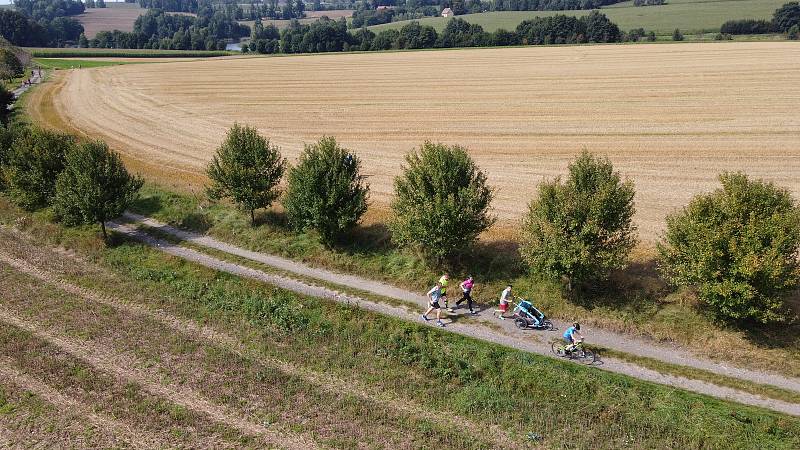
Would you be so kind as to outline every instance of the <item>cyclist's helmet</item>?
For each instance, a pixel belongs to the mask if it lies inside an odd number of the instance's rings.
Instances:
[[[580,324],[578,322],[574,322],[573,325],[575,328],[575,329],[579,331],[580,329]]]

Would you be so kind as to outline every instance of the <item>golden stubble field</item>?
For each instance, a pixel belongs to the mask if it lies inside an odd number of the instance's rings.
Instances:
[[[738,170],[774,181],[800,195],[800,45],[792,42],[546,47],[250,58],[134,65],[72,71],[39,92],[31,106],[32,114],[55,125],[106,139],[130,157],[173,178],[196,182],[227,129],[236,121],[256,126],[293,160],[305,144],[330,134],[362,156],[376,207],[390,202],[393,177],[400,172],[404,155],[426,139],[467,146],[498,191],[494,205],[502,223],[511,224],[523,214],[540,181],[563,174],[569,161],[584,148],[609,157],[623,174],[635,181],[637,192],[637,222],[644,239],[654,239],[662,228],[665,215],[687,203],[694,194],[714,189],[719,171]]]

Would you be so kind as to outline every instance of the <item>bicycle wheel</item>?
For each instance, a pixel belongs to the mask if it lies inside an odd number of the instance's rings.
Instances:
[[[560,357],[564,357],[565,355],[565,351],[563,346],[562,346],[557,342],[553,342],[551,345],[551,349],[554,354]]]
[[[597,356],[595,352],[587,349],[588,350],[584,350],[584,354],[581,362],[587,365],[591,365],[595,363],[597,359]]]

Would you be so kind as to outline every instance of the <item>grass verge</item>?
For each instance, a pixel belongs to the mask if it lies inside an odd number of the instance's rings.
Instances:
[[[101,67],[125,64],[130,64],[130,62],[112,61],[102,61],[84,60],[68,59],[46,58],[34,58],[34,62],[43,68],[48,69],[61,70],[66,69],[89,68]]]
[[[540,357],[326,301],[298,296],[244,279],[202,268],[133,242],[121,241],[106,250],[92,228],[65,229],[44,221],[46,214],[25,215],[7,205],[0,207],[0,223],[27,231],[39,243],[58,245],[77,254],[59,264],[69,281],[139,303],[144,303],[202,323],[210,323],[236,333],[261,353],[324,373],[355,379],[375,390],[386,392],[400,400],[407,398],[443,415],[454,414],[470,417],[488,426],[499,424],[521,440],[536,439],[532,444],[581,448],[630,446],[642,448],[736,448],[753,447],[796,448],[800,443],[800,420],[793,418],[544,357]],[[15,249],[25,258],[37,258],[35,247]],[[91,271],[79,261],[93,261],[103,269]],[[40,261],[57,259],[43,254]],[[6,241],[3,248],[15,248]]]
[[[176,50],[155,50],[133,49],[115,49],[93,48],[28,48],[34,58],[68,58],[91,57],[113,57],[136,58],[151,58],[166,57],[170,58],[183,57],[189,58],[229,56],[230,55],[239,54],[238,52],[218,51],[198,51]]]

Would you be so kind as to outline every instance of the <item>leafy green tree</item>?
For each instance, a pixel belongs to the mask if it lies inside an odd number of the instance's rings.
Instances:
[[[784,295],[800,285],[800,269],[798,262],[800,247],[800,211],[788,191],[762,181],[751,181],[743,173],[723,173],[719,178],[723,187],[712,193],[696,196],[685,209],[667,218],[667,231],[658,247],[661,258],[660,268],[666,277],[676,285],[695,287],[702,302],[721,318],[734,321],[779,322],[787,319],[787,309],[783,301]]]
[[[676,28],[673,33],[672,38],[673,41],[682,41],[684,40],[684,36],[678,28]]]
[[[333,137],[323,137],[316,144],[306,145],[297,165],[289,170],[287,191],[283,202],[290,224],[297,229],[313,229],[318,231],[324,243],[329,246],[336,238],[356,225],[366,211],[369,188],[360,172],[361,160],[348,150],[340,146]]]
[[[520,252],[534,274],[551,278],[566,277],[570,291],[575,283],[596,279],[604,279],[612,269],[623,268],[630,250],[636,245],[635,227],[631,221],[635,211],[634,202],[634,187],[631,181],[623,182],[608,159],[599,159],[585,151],[569,165],[569,178],[563,183],[560,178],[540,184],[538,197],[530,203],[527,215],[523,221],[523,241]]]
[[[4,124],[8,124],[10,116],[12,111],[11,108],[15,101],[15,97],[12,91],[6,88],[4,84],[0,83],[0,123]]]
[[[24,75],[24,67],[22,63],[15,53],[8,48],[0,48],[0,77],[7,80]]]
[[[494,192],[486,183],[486,176],[475,164],[463,147],[425,142],[418,151],[406,156],[406,166],[402,175],[394,180],[395,198],[392,204],[394,216],[390,224],[393,239],[398,245],[415,247],[431,261],[438,263],[470,248],[479,234],[491,226],[496,219],[488,213]]]
[[[88,48],[89,46],[89,42],[85,34],[81,33],[80,37],[79,35],[78,46],[81,48]]]
[[[206,191],[211,199],[231,198],[237,205],[250,212],[251,224],[255,224],[255,209],[269,207],[280,195],[278,185],[286,170],[286,160],[282,158],[278,146],[270,145],[270,141],[259,135],[255,128],[235,124],[228,132],[225,140],[219,148],[207,169],[207,173],[212,182]]]
[[[94,141],[81,144],[67,154],[63,172],[58,177],[56,183],[56,194],[54,200],[54,211],[61,221],[68,225],[99,223],[102,230],[103,238],[107,241],[107,235],[105,222],[121,215],[125,210],[137,197],[143,182],[141,178],[129,174],[118,154],[110,150],[103,141]]]
[[[34,128],[28,133],[22,135],[13,142],[2,170],[7,185],[8,193],[12,200],[24,209],[33,210],[44,207],[49,205],[55,192],[55,180],[64,168],[65,155],[71,151],[75,145],[72,137],[70,136],[38,128]]]
[[[0,125],[0,190],[4,190],[6,187],[3,174],[3,167],[10,156],[10,154],[13,142],[23,134],[28,132],[27,128],[21,125],[3,124],[5,125]]]
[[[788,32],[794,25],[800,25],[800,2],[789,2],[776,10],[773,17],[773,23],[778,32]]]

